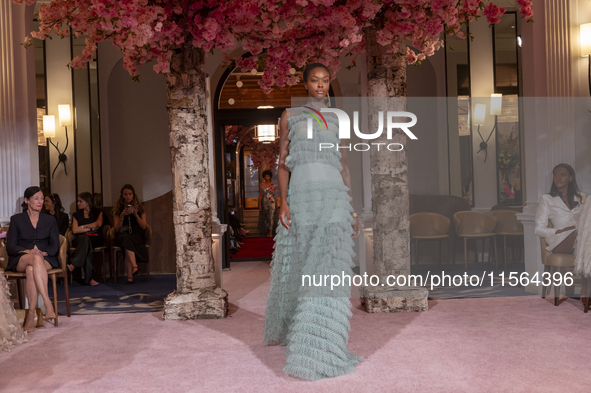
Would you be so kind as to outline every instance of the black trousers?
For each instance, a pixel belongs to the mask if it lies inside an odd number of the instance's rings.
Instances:
[[[93,277],[95,270],[93,266],[93,248],[102,245],[102,240],[97,236],[77,235],[73,241],[73,245],[76,249],[73,256],[69,262],[75,266],[82,268],[84,272],[84,277],[86,284],[89,284]]]

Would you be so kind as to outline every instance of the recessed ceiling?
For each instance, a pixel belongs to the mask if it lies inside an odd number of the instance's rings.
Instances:
[[[271,93],[265,94],[258,84],[264,74],[261,71],[256,74],[239,72],[237,67],[228,77],[221,91],[218,106],[219,109],[254,108],[261,106],[271,106],[275,108],[287,108],[291,107],[291,97],[303,97],[307,96],[303,81],[293,86],[285,86],[282,88],[275,87]],[[296,75],[301,73],[296,71]]]

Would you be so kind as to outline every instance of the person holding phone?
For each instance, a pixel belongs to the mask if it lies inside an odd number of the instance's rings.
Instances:
[[[145,230],[147,226],[146,215],[143,205],[139,200],[132,185],[126,184],[121,188],[120,197],[113,210],[115,237],[114,243],[125,251],[125,262],[127,273],[127,284],[133,284],[133,276],[138,274],[137,258],[143,261],[148,261],[148,251],[145,245]]]

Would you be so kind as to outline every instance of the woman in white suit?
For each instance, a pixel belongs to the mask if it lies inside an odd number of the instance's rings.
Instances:
[[[565,253],[572,254],[574,251],[574,246],[577,235],[577,229],[580,216],[585,199],[585,195],[581,193],[577,185],[574,170],[570,165],[562,163],[556,166],[553,170],[553,184],[549,194],[544,194],[540,198],[536,214],[536,224],[535,231],[536,235],[544,238],[548,246],[546,250],[556,253]],[[549,219],[555,228],[547,228]]]

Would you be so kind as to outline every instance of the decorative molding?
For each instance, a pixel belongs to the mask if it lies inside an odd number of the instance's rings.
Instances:
[[[21,193],[18,178],[18,151],[19,147],[17,131],[15,96],[14,46],[12,15],[13,1],[2,1],[0,5],[0,147],[0,223],[7,222],[16,211],[17,201]]]
[[[548,125],[547,129],[548,151],[548,161],[550,168],[563,161],[575,167],[575,149],[574,116],[573,101],[566,97],[573,97],[573,89],[572,80],[573,76],[571,28],[570,23],[571,2],[567,0],[546,0],[545,5],[544,19],[545,29],[546,63],[546,81],[548,97],[562,97],[560,98],[548,98]]]

